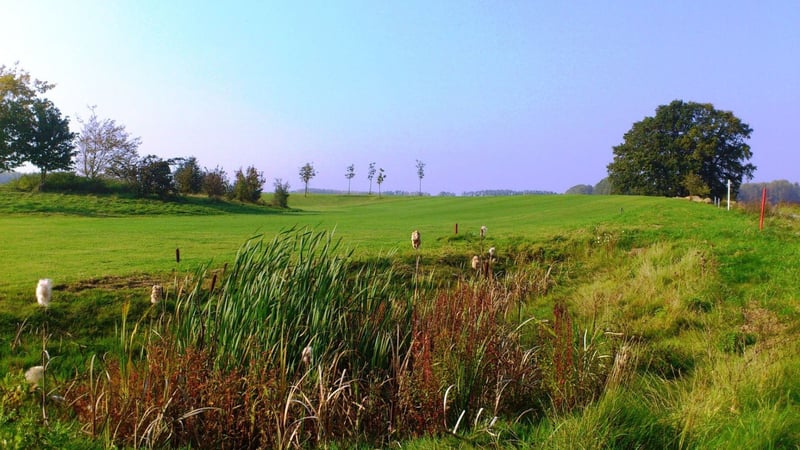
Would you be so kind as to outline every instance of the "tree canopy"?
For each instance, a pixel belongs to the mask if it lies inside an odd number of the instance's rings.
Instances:
[[[314,168],[312,163],[307,163],[299,169],[299,175],[301,180],[305,185],[305,191],[304,195],[307,196],[308,194],[308,185],[310,180],[316,176],[316,171]]]
[[[75,134],[69,130],[69,118],[61,116],[61,112],[49,100],[38,100],[33,103],[31,121],[25,133],[27,145],[24,151],[26,160],[40,169],[41,176],[40,187],[44,185],[47,173],[56,170],[70,170],[73,165],[72,159],[75,154],[74,147]]]
[[[54,86],[52,84],[31,78],[30,74],[17,66],[9,67],[0,64],[0,171],[7,171],[15,168],[26,162],[30,151],[30,140],[33,134],[37,119],[35,105],[46,101],[38,98],[38,94],[43,94]]]
[[[199,166],[197,159],[194,156],[179,160],[178,165],[174,174],[175,188],[182,194],[196,194],[200,192],[203,186],[203,173]]]
[[[746,142],[753,130],[731,112],[716,110],[713,105],[676,100],[667,105],[658,106],[654,117],[645,117],[642,121],[634,123],[632,127],[624,136],[624,142],[613,148],[614,160],[608,166],[608,178],[614,193],[621,194],[670,196],[705,195],[723,197],[727,190],[727,182],[730,181],[733,192],[737,192],[744,178],[751,179],[756,167],[748,162],[752,155],[750,147]]]
[[[82,123],[83,127],[78,140],[77,167],[81,174],[91,179],[103,176],[122,179],[127,179],[134,171],[139,160],[138,149],[142,139],[130,135],[124,125],[118,124],[112,119],[99,119],[94,107],[90,107],[91,114],[87,121],[78,120]]]
[[[350,164],[346,169],[345,177],[348,179],[348,196],[350,193],[350,184],[352,179],[355,175],[355,171],[354,164]]]
[[[263,191],[263,186],[265,179],[262,172],[257,171],[255,167],[249,166],[244,173],[241,169],[236,171],[234,176],[235,180],[232,189],[233,197],[239,201],[255,203],[261,201],[261,195]]]
[[[419,179],[419,190],[418,192],[420,196],[422,196],[422,192],[421,187],[422,180],[425,174],[424,171],[425,163],[419,160],[416,160],[417,175]]]

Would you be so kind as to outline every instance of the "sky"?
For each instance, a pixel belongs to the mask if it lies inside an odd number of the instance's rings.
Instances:
[[[458,1],[178,1],[0,0],[0,65],[18,65],[35,77],[58,85],[46,94],[80,132],[79,118],[87,118],[93,104],[99,117],[113,119],[142,140],[140,155],[196,157],[203,168],[222,167],[231,176],[236,169],[252,166],[263,172],[269,192],[276,177],[288,181],[293,189],[302,188],[299,167],[311,162],[317,172],[310,188],[347,190],[346,167],[354,164],[353,191],[368,191],[367,167],[372,161],[387,174],[382,191],[418,191],[417,159],[425,164],[421,190],[431,194],[500,189],[563,192],[577,184],[595,184],[605,176],[614,151],[633,124],[675,99],[713,104],[717,109],[730,111],[752,127],[754,181],[799,180],[800,154],[793,132],[800,122],[800,1],[762,1]]]

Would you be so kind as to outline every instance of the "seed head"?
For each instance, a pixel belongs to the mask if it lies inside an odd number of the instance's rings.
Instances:
[[[479,267],[480,262],[480,258],[476,255],[475,255],[472,257],[471,264],[472,269],[477,270]]]
[[[489,255],[491,259],[494,259],[496,255],[496,252],[495,247],[491,247],[490,249],[489,247]]]
[[[36,295],[38,304],[44,307],[48,307],[51,299],[52,291],[52,283],[51,279],[40,279],[37,286],[36,291]]]
[[[312,351],[312,347],[309,345],[304,348],[304,349],[302,353],[302,363],[307,366],[311,363],[313,356]]]
[[[480,227],[480,237],[483,238],[484,238],[487,231],[487,227],[484,225]]]
[[[412,231],[411,240],[412,245],[415,250],[418,250],[421,244],[421,241],[420,232],[417,230]]]

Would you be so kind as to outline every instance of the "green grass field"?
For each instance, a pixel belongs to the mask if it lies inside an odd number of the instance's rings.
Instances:
[[[51,278],[58,284],[113,275],[122,277],[139,273],[165,274],[177,269],[190,270],[212,260],[221,263],[231,260],[239,246],[247,239],[258,234],[272,235],[283,229],[298,227],[332,230],[358,254],[380,254],[395,250],[410,252],[409,241],[410,232],[417,228],[423,236],[425,251],[435,252],[452,247],[456,223],[462,236],[475,236],[482,225],[489,227],[489,242],[503,243],[520,238],[533,242],[595,226],[660,227],[674,225],[668,232],[680,234],[682,226],[687,233],[702,231],[702,222],[718,219],[720,211],[674,200],[639,198],[560,196],[493,197],[481,198],[441,198],[338,196],[291,196],[292,212],[278,213],[266,208],[243,207],[232,212],[189,204],[159,203],[101,198],[87,205],[80,197],[51,194],[14,194],[20,197],[36,199],[19,206],[6,197],[0,209],[0,245],[8,271],[0,281],[0,291],[6,295],[35,285],[38,278]],[[181,267],[175,264],[175,248],[181,250]],[[681,216],[692,217],[692,223],[681,223]]]
[[[260,233],[270,237],[291,227],[333,231],[357,260],[388,259],[405,274],[413,270],[414,253],[410,243],[411,230],[422,233],[421,271],[444,279],[469,273],[469,259],[482,247],[497,247],[500,270],[552,274],[547,290],[529,294],[510,320],[517,324],[528,318],[553,321],[553,304],[564,301],[571,314],[576,333],[576,351],[598,349],[620,370],[609,375],[601,394],[566,412],[556,408],[530,421],[502,420],[492,431],[475,424],[456,438],[441,436],[405,442],[409,448],[508,446],[548,448],[779,448],[800,446],[800,355],[795,337],[800,328],[800,285],[795,278],[800,268],[800,222],[795,208],[773,207],[761,231],[756,214],[740,209],[729,210],[677,199],[611,196],[411,197],[291,195],[289,211],[195,199],[174,203],[52,194],[24,194],[0,191],[0,245],[3,267],[0,283],[0,316],[6,348],[0,352],[3,367],[16,376],[37,360],[36,335],[44,318],[35,306],[34,289],[39,278],[52,278],[56,286],[49,321],[62,320],[61,368],[78,363],[93,351],[107,351],[120,324],[120,307],[127,300],[143,299],[131,314],[143,314],[152,282],[187,275],[208,262],[215,268],[231,262],[244,241]],[[25,321],[33,340],[16,348],[14,334]],[[523,328],[523,342],[536,342],[536,332]],[[488,226],[487,240],[481,244],[477,234],[481,225]],[[175,248],[181,248],[181,263],[175,263]]]

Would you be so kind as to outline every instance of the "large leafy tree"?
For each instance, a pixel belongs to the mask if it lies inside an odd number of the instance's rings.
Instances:
[[[31,78],[30,74],[17,66],[9,67],[0,64],[0,171],[6,171],[16,168],[25,162],[30,146],[31,127],[36,119],[34,105],[44,100],[38,100],[38,95],[46,92],[55,85]]]
[[[69,130],[69,118],[61,116],[61,112],[49,100],[36,100],[33,105],[30,125],[25,133],[26,139],[25,159],[33,165],[40,169],[41,176],[40,187],[44,185],[47,173],[51,171],[71,169],[73,164],[75,134]]]
[[[753,130],[731,112],[717,110],[712,105],[676,100],[667,105],[658,106],[654,117],[647,117],[636,123],[624,136],[624,142],[613,148],[614,160],[608,166],[608,178],[614,193],[625,194],[670,196],[707,195],[722,197],[727,189],[727,181],[731,182],[732,191],[737,192],[744,178],[751,178],[756,167],[748,162],[752,155],[750,147],[746,142]]]
[[[141,138],[131,136],[124,126],[111,119],[99,119],[94,107],[90,107],[91,114],[87,121],[78,120],[84,125],[78,139],[77,168],[82,175],[92,179],[104,176],[115,178],[128,179],[136,171],[139,160],[138,148],[141,143]]]

